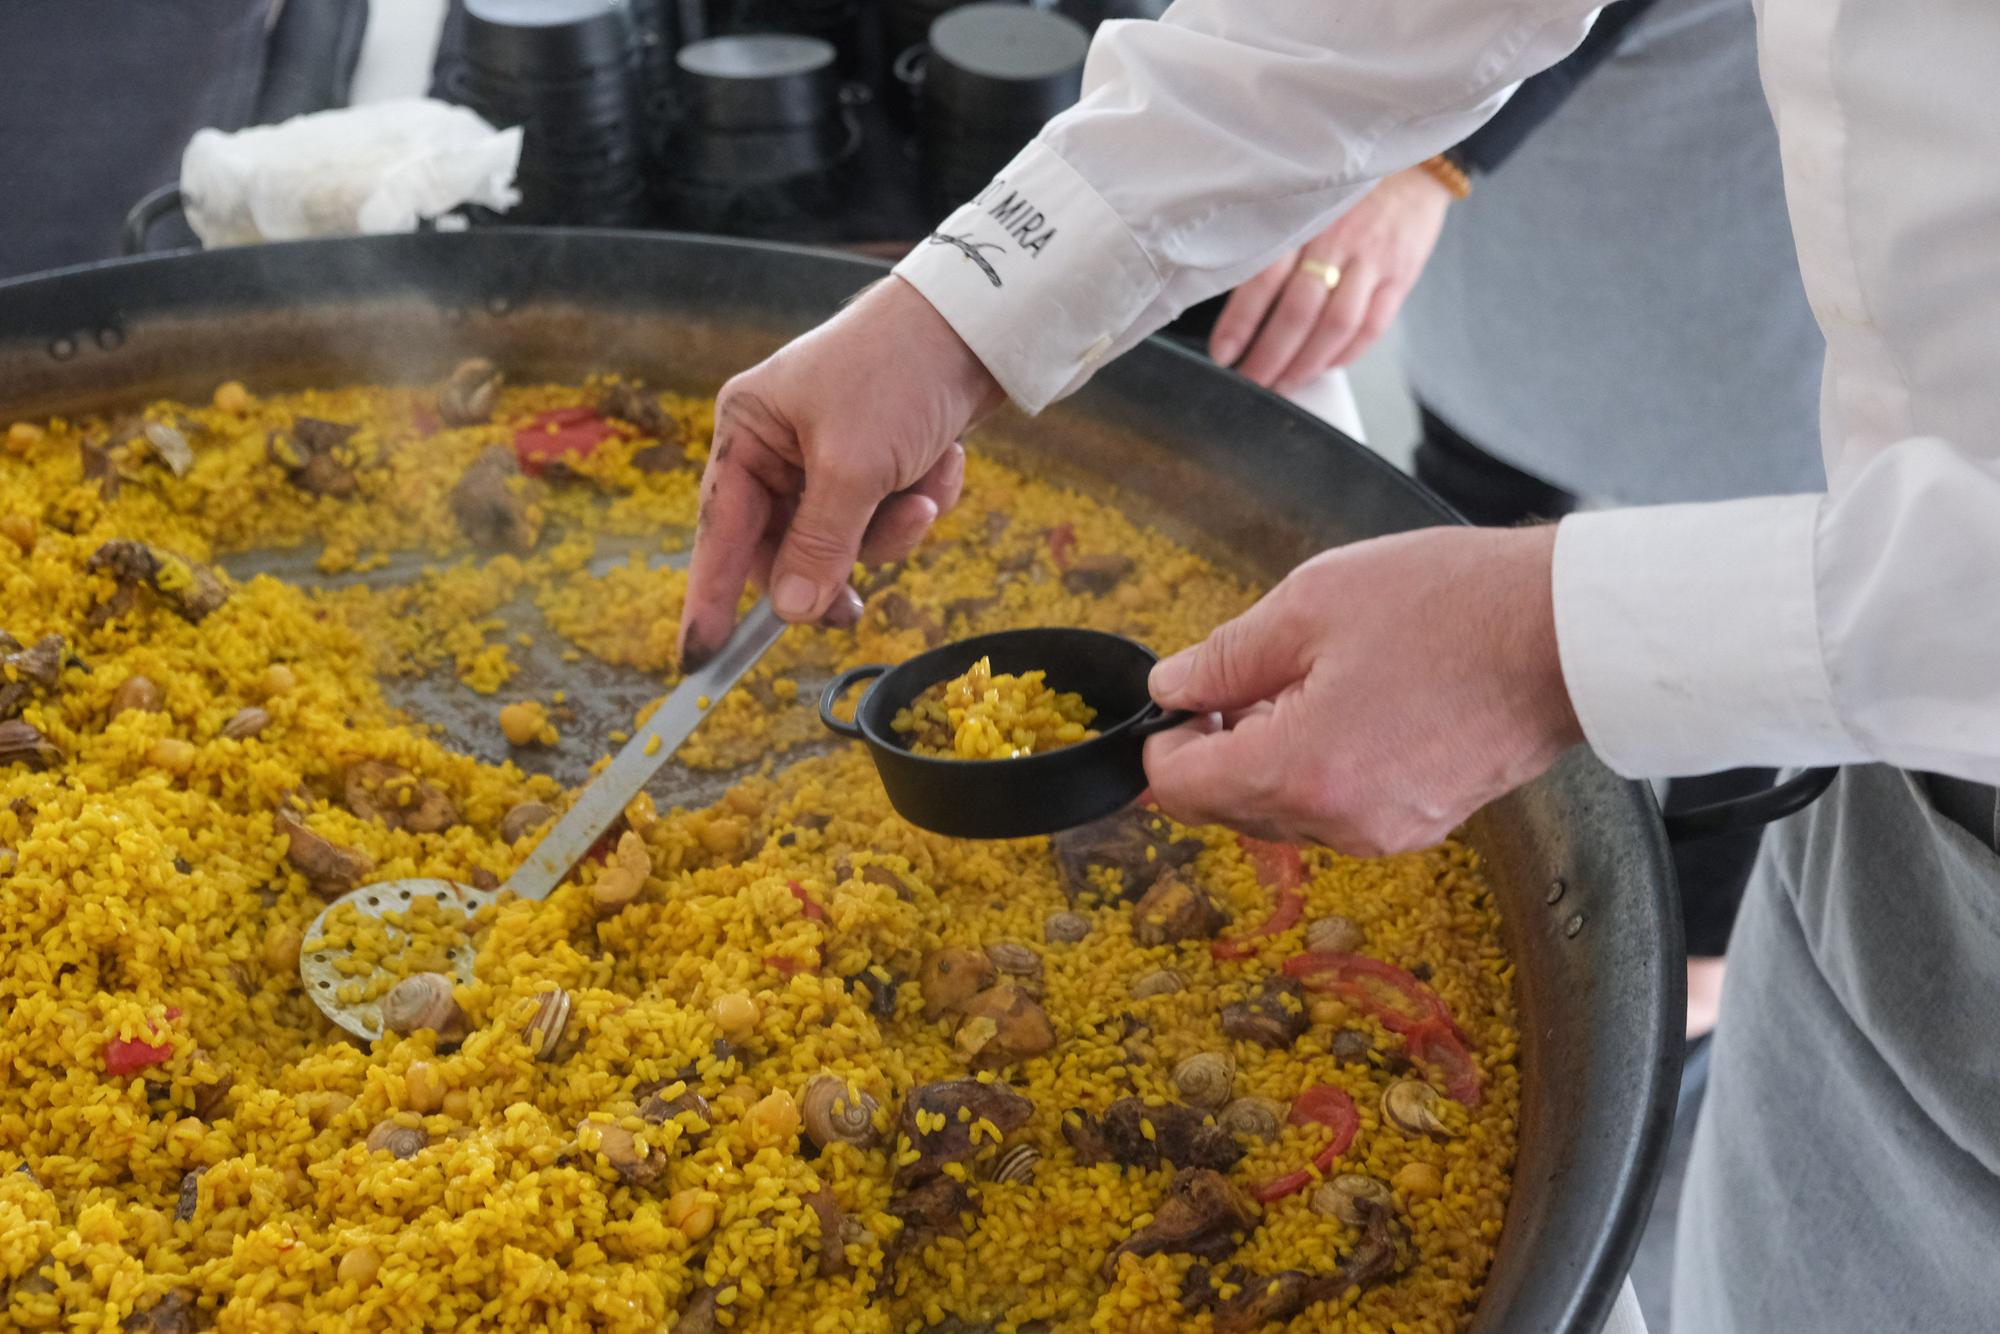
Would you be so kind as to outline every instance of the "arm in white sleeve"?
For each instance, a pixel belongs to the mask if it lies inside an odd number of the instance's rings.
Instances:
[[[1161,21],[1106,24],[1091,48],[1082,102],[1050,124],[981,195],[954,213],[897,268],[941,313],[1019,405],[1036,412],[1192,303],[1228,289],[1360,198],[1378,180],[1455,144],[1489,117],[1515,83],[1564,57],[1586,33],[1598,0],[1179,0]]]
[[[1614,769],[1629,776],[1690,774],[1748,765],[1805,765],[1878,761],[2000,784],[2000,459],[1975,457],[1937,438],[1913,438],[1887,448],[1820,495],[1582,514],[1562,521],[1554,569],[1555,614],[1564,676],[1587,739]]]

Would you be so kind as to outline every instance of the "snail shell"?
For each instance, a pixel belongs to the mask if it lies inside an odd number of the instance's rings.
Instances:
[[[1309,924],[1306,934],[1306,945],[1311,952],[1352,954],[1359,950],[1365,941],[1363,930],[1355,920],[1347,916],[1335,914],[1316,919]]]
[[[1132,997],[1141,999],[1180,992],[1186,989],[1188,982],[1187,976],[1178,969],[1163,969],[1145,975],[1135,981],[1130,988]]]
[[[880,1104],[866,1091],[856,1091],[858,1096],[850,1097],[849,1081],[838,1076],[823,1073],[808,1083],[801,1097],[801,1114],[808,1137],[823,1148],[837,1141],[864,1147],[872,1146],[881,1138],[873,1120]]]
[[[990,1179],[996,1183],[1011,1184],[1031,1184],[1035,1176],[1035,1166],[1041,1155],[1032,1145],[1018,1144],[1004,1151],[994,1162],[990,1170]]]
[[[1231,1102],[1218,1114],[1218,1124],[1232,1135],[1268,1140],[1276,1137],[1287,1118],[1288,1110],[1284,1105],[1268,1098],[1246,1095]]]
[[[1236,1070],[1234,1058],[1224,1053],[1202,1052],[1183,1059],[1173,1070],[1173,1082],[1187,1104],[1206,1110],[1214,1110],[1229,1102]]]
[[[1041,976],[1043,964],[1040,955],[1029,946],[1013,942],[999,942],[985,947],[985,952],[998,973],[1020,977],[1035,978]]]
[[[1079,913],[1060,911],[1050,915],[1045,921],[1044,928],[1045,940],[1052,943],[1072,943],[1082,940],[1090,931],[1090,921]]]
[[[1441,1140],[1448,1139],[1451,1134],[1438,1110],[1443,1097],[1430,1085],[1420,1080],[1404,1079],[1390,1085],[1382,1095],[1381,1108],[1385,1118],[1406,1134],[1413,1137],[1426,1136]]]
[[[556,988],[540,996],[535,1010],[521,1032],[535,1059],[555,1060],[567,1030],[573,1007],[569,994],[561,988]]]
[[[424,972],[402,979],[385,996],[382,1003],[382,1019],[385,1029],[405,1035],[425,1029],[435,1030],[441,1042],[454,1042],[464,1038],[468,1027],[465,1015],[455,1001],[452,980],[442,973]]]
[[[399,1160],[412,1158],[429,1144],[428,1134],[420,1128],[404,1126],[392,1121],[384,1121],[374,1127],[367,1139],[366,1146],[371,1152],[386,1150]]]
[[[1342,1174],[1322,1183],[1311,1196],[1311,1208],[1318,1213],[1332,1216],[1351,1226],[1365,1227],[1372,1218],[1393,1209],[1393,1196],[1388,1186],[1375,1178],[1357,1174]]]

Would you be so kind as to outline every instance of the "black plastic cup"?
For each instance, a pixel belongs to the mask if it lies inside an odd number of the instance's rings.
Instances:
[[[1152,651],[1124,637],[1072,627],[997,632],[944,645],[895,666],[879,664],[854,668],[836,677],[822,692],[819,715],[828,729],[866,744],[893,808],[913,825],[953,837],[1005,839],[1052,833],[1099,819],[1131,804],[1146,788],[1142,756],[1144,738],[1187,721],[1191,714],[1163,711],[1150,699],[1146,680],[1157,659]],[[970,761],[915,755],[891,728],[893,717],[929,687],[961,674],[985,656],[997,674],[1043,670],[1051,687],[1079,693],[1097,712],[1099,736],[1048,752],[1007,760]],[[834,704],[855,684],[873,678],[848,723],[833,715]]]
[[[704,131],[687,133],[671,142],[664,157],[665,168],[677,177],[711,183],[762,184],[829,169],[841,163],[846,153],[851,126],[842,118],[802,126],[732,132]]]
[[[1089,35],[1081,25],[1062,15],[1004,3],[978,3],[951,10],[932,24],[927,40],[930,52],[925,64],[922,99],[923,116],[970,132],[989,126],[1039,126],[1079,100]]]
[[[465,0],[464,46],[467,63],[496,75],[534,81],[560,79],[624,64],[633,51],[633,31],[628,10],[619,0]]]
[[[833,118],[839,106],[837,51],[831,43],[810,36],[768,33],[712,38],[686,46],[676,55],[681,100],[688,119],[698,125],[718,130],[749,131],[813,125]]]

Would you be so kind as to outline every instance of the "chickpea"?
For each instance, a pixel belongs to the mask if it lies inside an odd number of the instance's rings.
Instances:
[[[251,398],[243,383],[232,380],[221,383],[213,392],[212,403],[216,409],[233,414],[239,414],[247,410],[251,405]]]
[[[759,1006],[753,998],[741,993],[727,993],[716,998],[712,1005],[712,1016],[725,1035],[734,1038],[745,1035],[755,1028],[761,1017]]]
[[[404,1079],[407,1105],[416,1111],[427,1114],[437,1111],[443,1104],[446,1093],[442,1076],[431,1062],[415,1061],[405,1070]]]
[[[453,1089],[443,1095],[441,1108],[444,1114],[460,1121],[470,1120],[471,1110],[470,1094],[466,1090]]]
[[[263,689],[267,698],[288,693],[297,686],[297,677],[290,667],[280,663],[275,663],[266,668],[263,679]]]
[[[1433,1165],[1421,1162],[1412,1162],[1400,1169],[1392,1179],[1393,1186],[1411,1200],[1432,1198],[1441,1193],[1443,1184],[1441,1175]]]
[[[147,762],[153,766],[178,775],[184,775],[192,766],[196,757],[196,747],[186,740],[175,738],[166,738],[152,744],[147,753]]]
[[[340,1282],[350,1282],[363,1287],[372,1284],[380,1268],[380,1256],[372,1246],[364,1244],[350,1249],[344,1253],[337,1267],[337,1276]]]
[[[706,1192],[691,1188],[675,1192],[666,1201],[664,1214],[668,1224],[684,1234],[692,1242],[699,1242],[711,1231],[716,1220],[716,1207]]]
[[[268,968],[276,972],[295,970],[298,966],[299,955],[303,939],[301,931],[286,924],[276,923],[267,930],[263,947],[263,959]]]
[[[535,701],[522,701],[503,706],[499,712],[500,727],[509,744],[515,746],[524,746],[541,740],[548,725],[546,713],[542,705]]]
[[[15,544],[24,555],[32,554],[38,540],[38,522],[33,516],[16,513],[0,514],[0,534]]]
[[[340,1117],[352,1104],[354,1099],[347,1094],[336,1092],[322,1092],[314,1096],[308,1107],[309,1120],[317,1128],[324,1128]]]
[[[38,445],[46,438],[46,433],[41,427],[25,422],[14,422],[7,430],[5,441],[8,451],[17,454],[25,454]]]
[[[746,1115],[750,1140],[761,1147],[774,1147],[786,1143],[797,1133],[800,1123],[800,1115],[794,1099],[785,1090],[775,1090],[753,1105]]]

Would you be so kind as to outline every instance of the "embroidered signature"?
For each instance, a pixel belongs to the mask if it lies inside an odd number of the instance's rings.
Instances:
[[[990,242],[982,243],[971,242],[969,235],[956,235],[933,233],[926,239],[929,244],[947,244],[957,248],[977,265],[984,272],[992,286],[999,288],[1004,286],[1003,281],[990,260],[982,252],[989,250],[999,250],[1003,248],[999,243]]]

